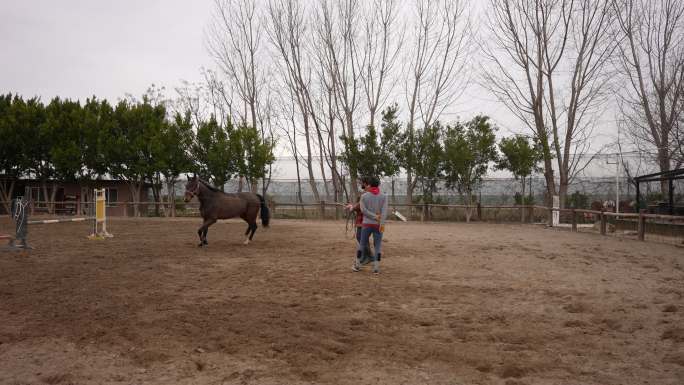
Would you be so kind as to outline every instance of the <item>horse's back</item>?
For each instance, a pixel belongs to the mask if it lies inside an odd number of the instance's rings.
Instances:
[[[232,194],[250,203],[259,203],[260,205],[260,200],[257,194],[250,192],[241,192]]]
[[[203,217],[207,218],[224,219],[228,219],[240,216],[246,211],[247,206],[247,202],[239,197],[224,194],[213,196],[213,199],[203,202],[201,209]]]

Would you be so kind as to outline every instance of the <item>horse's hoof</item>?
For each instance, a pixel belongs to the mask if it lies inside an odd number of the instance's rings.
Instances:
[[[250,242],[250,240],[248,239],[244,241],[243,244],[244,245],[248,245]]]
[[[200,243],[199,242],[198,247],[203,247],[204,245],[204,243]]]

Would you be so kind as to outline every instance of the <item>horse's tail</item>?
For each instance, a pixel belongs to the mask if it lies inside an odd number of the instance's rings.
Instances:
[[[263,196],[258,194],[256,194],[260,200],[261,204],[260,213],[261,220],[264,227],[268,227],[269,226],[270,218],[270,211]]]

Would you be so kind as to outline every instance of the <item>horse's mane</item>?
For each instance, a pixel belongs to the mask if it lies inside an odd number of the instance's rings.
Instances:
[[[208,182],[200,178],[197,179],[206,187],[210,190],[214,192],[222,192],[221,190],[212,185]]]

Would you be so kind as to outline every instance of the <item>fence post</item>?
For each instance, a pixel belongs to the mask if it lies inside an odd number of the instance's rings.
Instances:
[[[321,219],[325,219],[325,202],[326,201],[322,200],[320,201],[320,205]]]
[[[645,237],[645,219],[644,214],[646,210],[642,208],[639,212],[638,225],[638,238],[640,241],[644,241]]]
[[[481,202],[478,201],[477,206],[477,211],[478,221],[483,221],[482,217],[482,213]]]
[[[552,200],[553,204],[552,203],[552,207],[557,210],[552,211],[552,220],[553,226],[559,226],[560,224],[560,217],[561,211],[559,210],[560,208],[560,199],[558,195],[554,195]]]
[[[575,208],[572,208],[571,211],[572,230],[573,232],[577,232],[577,220]]]
[[[604,209],[601,209],[600,220],[600,231],[601,235],[606,235],[606,218],[607,216],[605,214]]]
[[[521,205],[520,210],[521,223],[524,223],[525,221],[525,206],[523,205]]]
[[[553,227],[553,207],[549,207],[548,210],[548,225],[549,227]]]

